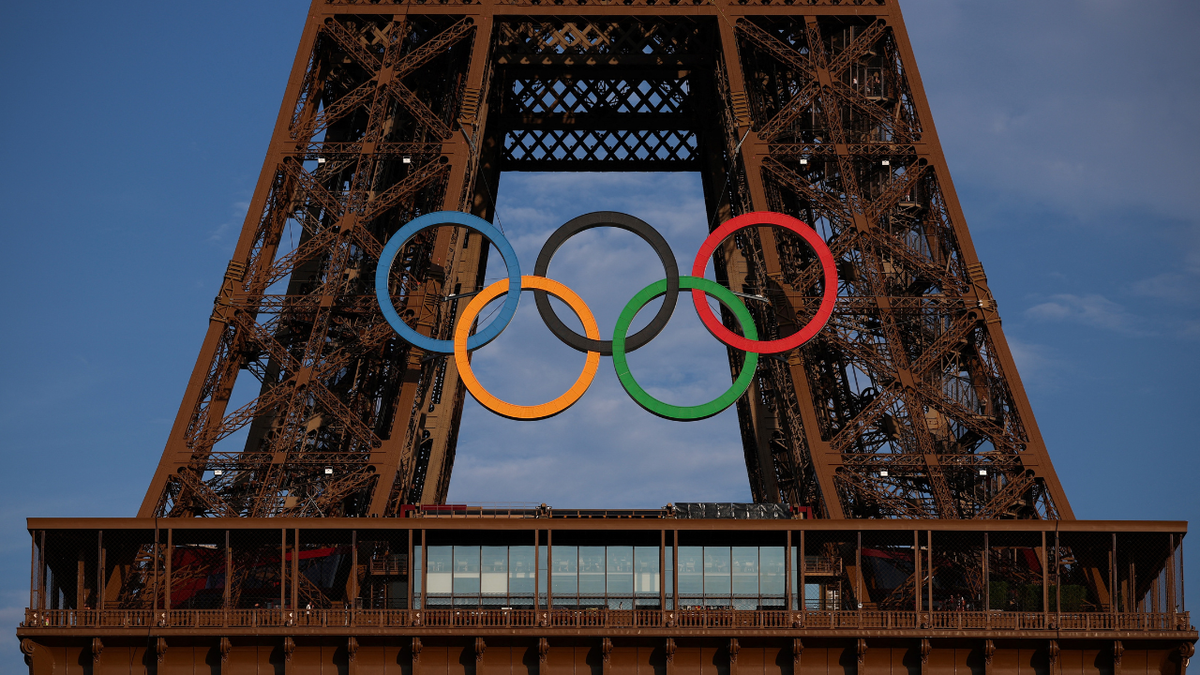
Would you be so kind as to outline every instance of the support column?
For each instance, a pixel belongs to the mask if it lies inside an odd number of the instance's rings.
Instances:
[[[770,210],[762,180],[762,156],[766,148],[752,127],[746,101],[744,76],[737,50],[737,40],[733,25],[740,17],[733,14],[719,23],[723,62],[728,79],[729,95],[741,145],[740,156],[730,158],[734,164],[728,168],[736,180],[736,161],[740,160],[745,170],[744,179],[754,210]],[[787,354],[790,384],[794,389],[807,445],[822,496],[826,517],[840,519],[845,517],[834,481],[835,468],[840,464],[840,456],[833,453],[827,441],[821,437],[811,390],[802,359],[798,351]],[[782,280],[782,269],[772,226],[757,227],[767,278]],[[796,309],[783,293],[771,298],[774,312],[779,316],[796,316]],[[774,469],[768,464],[761,472],[771,472],[771,484],[775,483]],[[773,501],[779,498],[777,488],[774,494],[766,495],[765,500]],[[762,439],[757,444],[763,446]]]
[[[138,513],[139,517],[154,517],[164,505],[167,484],[182,470],[192,471],[193,452],[188,443],[189,428],[197,421],[208,428],[216,428],[223,418],[238,370],[231,362],[220,363],[224,356],[222,347],[229,329],[226,318],[214,311],[165,448]],[[240,283],[254,254],[255,239],[260,221],[271,195],[278,168],[298,145],[291,135],[291,123],[303,90],[310,57],[319,35],[319,20],[314,16],[315,3],[308,15],[277,119],[268,152],[259,175],[256,189],[246,213],[245,222],[221,289],[223,298],[233,294],[235,285]],[[258,258],[260,265],[269,266],[273,261],[276,245],[268,245]],[[211,372],[221,372],[219,393],[207,393]],[[315,97],[305,109],[309,118],[317,113]],[[274,195],[275,199],[287,204],[291,196],[290,187],[287,195]],[[241,341],[245,337],[240,329],[232,341]],[[206,407],[203,403],[206,394],[213,398]]]

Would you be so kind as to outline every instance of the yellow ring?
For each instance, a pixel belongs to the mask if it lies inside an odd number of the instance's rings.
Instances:
[[[459,319],[454,335],[454,355],[460,378],[468,390],[481,405],[495,413],[511,419],[524,420],[539,420],[558,414],[578,401],[588,389],[598,370],[601,354],[597,351],[588,351],[585,365],[579,377],[568,391],[550,402],[531,406],[516,405],[501,400],[486,391],[473,374],[470,367],[467,345],[471,327],[480,311],[492,300],[508,292],[509,279],[503,279],[487,287],[468,303]],[[583,324],[585,335],[592,340],[598,340],[600,335],[597,323],[583,300],[566,286],[548,278],[536,276],[521,276],[522,290],[542,290],[562,300],[577,316]]]

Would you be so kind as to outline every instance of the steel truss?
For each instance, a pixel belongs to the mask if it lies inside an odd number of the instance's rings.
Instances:
[[[839,301],[830,325],[805,347],[761,364],[755,384],[737,406],[754,500],[810,507],[826,518],[1073,518],[1033,418],[954,190],[896,2],[653,0],[366,2],[314,0],[250,213],[221,286],[194,373],[140,514],[144,516],[395,516],[408,504],[441,504],[447,494],[464,394],[453,360],[410,349],[386,324],[371,292],[378,257],[389,236],[418,214],[455,209],[491,219],[499,173],[504,170],[699,171],[712,224],[755,209],[794,214],[820,231],[839,261]],[[820,296],[821,272],[810,250],[792,234],[763,227],[727,241],[715,258],[718,279],[747,296],[764,340],[784,336],[802,326]],[[465,229],[444,227],[413,239],[393,266],[391,284],[398,312],[425,333],[445,339],[461,307],[454,295],[481,288],[487,248]],[[258,391],[249,404],[229,406],[238,378]]]

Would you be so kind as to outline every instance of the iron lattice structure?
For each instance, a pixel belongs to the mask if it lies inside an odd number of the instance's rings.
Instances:
[[[750,483],[755,501],[809,507],[826,518],[1073,518],[1036,426],[953,188],[898,6],[894,0],[622,0],[444,0],[440,2],[314,0],[257,188],[175,424],[139,514],[143,516],[393,516],[407,504],[443,503],[451,473],[464,393],[452,359],[427,355],[399,340],[382,317],[371,289],[378,257],[388,237],[413,217],[437,210],[461,210],[491,220],[494,189],[503,170],[582,171],[698,171],[713,224],[755,209],[794,214],[820,231],[839,261],[839,300],[830,325],[805,347],[764,363],[738,410]],[[764,226],[727,241],[715,257],[718,279],[747,296],[764,340],[787,335],[803,324],[820,297],[820,266],[799,237]],[[393,267],[391,282],[397,310],[421,331],[446,339],[462,305],[449,296],[481,288],[487,252],[478,234],[444,226],[412,240]],[[252,378],[258,395],[241,407],[229,406],[238,379]]]

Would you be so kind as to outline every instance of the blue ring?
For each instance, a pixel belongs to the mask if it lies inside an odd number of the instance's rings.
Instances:
[[[422,215],[409,222],[391,237],[380,256],[375,282],[377,300],[386,320],[404,340],[424,351],[442,354],[454,354],[454,344],[452,340],[440,340],[421,335],[403,321],[392,304],[388,286],[390,270],[396,256],[405,243],[423,229],[445,224],[460,225],[478,231],[500,251],[508,271],[509,291],[498,315],[485,329],[478,331],[468,339],[467,350],[474,350],[486,345],[500,334],[515,315],[521,292],[521,274],[517,255],[504,235],[488,222],[476,216],[456,211],[441,211]]]

